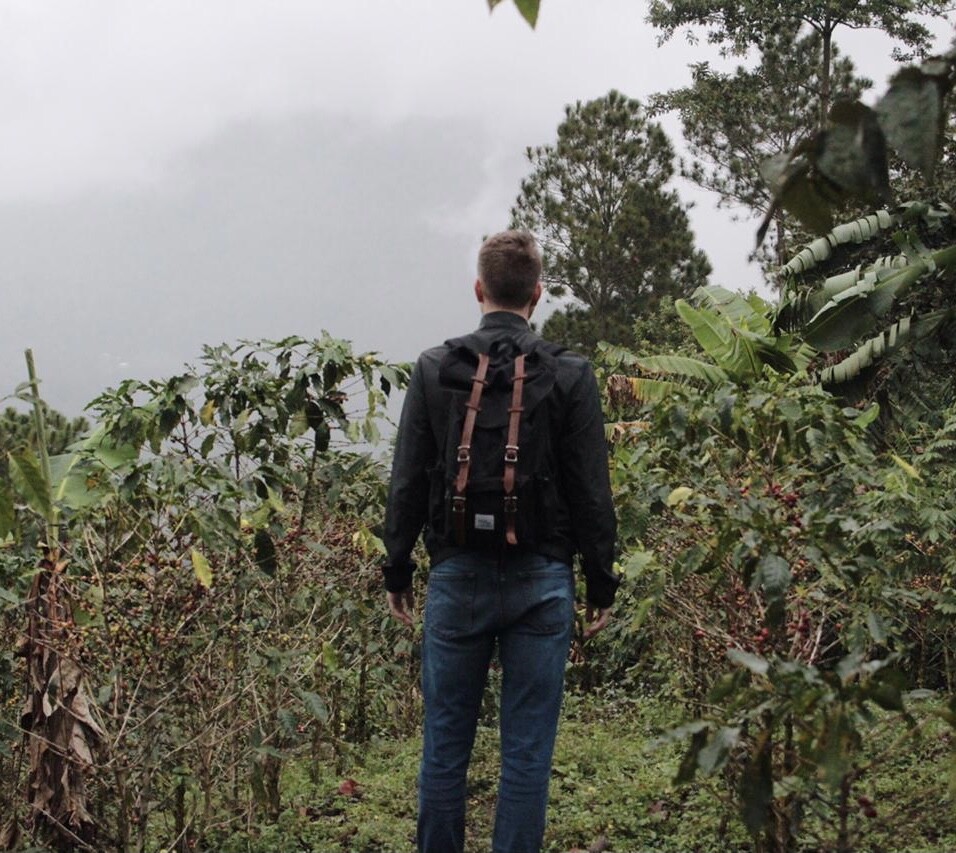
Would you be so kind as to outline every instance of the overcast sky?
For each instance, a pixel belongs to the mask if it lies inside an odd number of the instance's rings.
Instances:
[[[714,57],[707,46],[691,47],[679,38],[659,49],[638,0],[544,0],[537,31],[529,30],[509,2],[489,15],[485,0],[88,0],[82,3],[0,0],[0,287],[3,293],[0,344],[0,397],[24,379],[23,348],[33,347],[49,403],[73,415],[101,390],[127,377],[154,378],[170,375],[198,355],[202,344],[327,331],[394,360],[411,359],[423,348],[473,326],[478,314],[469,294],[480,235],[503,228],[527,167],[523,148],[552,141],[566,103],[600,96],[613,87],[638,98],[688,82],[688,62]],[[714,263],[713,282],[736,288],[760,286],[759,270],[747,264],[755,224],[736,224],[706,196],[681,186],[682,197],[696,203],[691,215],[698,243]],[[888,42],[876,33],[852,33],[845,47],[880,91],[892,68]],[[672,117],[663,122],[674,138],[679,129]]]

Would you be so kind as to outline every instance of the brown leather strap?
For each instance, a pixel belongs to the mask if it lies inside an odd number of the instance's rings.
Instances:
[[[452,511],[461,516],[462,523],[464,523],[465,509],[464,500],[465,490],[468,485],[468,475],[471,469],[471,440],[475,430],[475,421],[481,408],[481,393],[485,388],[485,378],[488,374],[488,365],[489,359],[487,353],[479,353],[478,358],[478,368],[472,378],[471,395],[465,405],[465,420],[461,428],[461,440],[458,445],[458,476],[455,480],[455,499],[461,499],[457,504],[452,502]]]
[[[514,493],[516,481],[516,469],[518,460],[520,419],[523,408],[523,386],[525,378],[525,354],[520,354],[515,360],[512,403],[509,409],[509,426],[504,458],[505,462],[503,478],[504,500],[504,507],[506,523],[506,541],[511,545],[517,545],[516,523],[517,511],[517,497]]]

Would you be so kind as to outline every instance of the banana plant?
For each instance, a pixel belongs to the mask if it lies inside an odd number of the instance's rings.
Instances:
[[[945,204],[934,207],[924,203],[912,203],[894,212],[884,210],[838,227],[803,250],[783,268],[784,296],[773,320],[776,331],[796,331],[813,347],[824,354],[853,350],[822,370],[818,377],[824,386],[835,392],[850,385],[880,361],[951,330],[956,319],[956,303],[923,311],[912,310],[899,316],[905,298],[919,294],[919,288],[931,288],[939,278],[956,270],[956,244],[929,249],[920,235],[942,235],[953,226],[953,210]],[[807,286],[807,282],[830,257],[852,245],[886,239],[890,235],[900,250],[899,254],[880,257]]]
[[[794,374],[806,369],[813,353],[811,348],[801,343],[792,335],[775,332],[771,306],[754,293],[746,297],[717,286],[698,288],[691,298],[695,304],[685,300],[676,300],[675,308],[711,361],[675,355],[636,356],[616,347],[602,346],[602,353],[607,360],[625,369],[639,371],[639,376],[612,375],[608,382],[612,394],[624,394],[639,403],[659,403],[671,396],[682,386],[688,385],[700,388],[715,388],[728,383],[750,385],[765,376],[768,370],[784,374]]]
[[[47,454],[45,441],[41,441],[36,451],[26,448],[7,452],[9,483],[0,483],[0,543],[12,542],[17,528],[17,505],[23,506],[37,516],[44,526],[46,544],[53,548],[59,539],[63,510],[72,511],[85,509],[107,502],[113,493],[108,484],[110,476],[135,461],[139,453],[134,446],[117,444],[110,439],[104,428],[100,427],[73,443],[64,453],[51,456]]]
[[[46,408],[40,398],[32,351],[25,351],[29,380],[17,391],[20,398],[32,404],[37,450],[8,453],[10,486],[0,486],[0,543],[12,536],[16,525],[16,498],[41,518],[45,535],[29,592],[22,604],[25,610],[25,626],[18,652],[26,661],[27,693],[20,719],[29,762],[26,790],[29,809],[23,824],[31,835],[57,849],[89,848],[95,833],[95,821],[87,806],[86,782],[104,732],[93,711],[94,705],[77,647],[70,596],[64,581],[67,563],[60,551],[60,516],[62,508],[79,508],[103,499],[109,492],[96,486],[96,473],[122,466],[134,458],[135,449],[112,446],[101,429],[62,454],[50,457],[45,419]],[[0,831],[0,836],[14,838],[20,831],[17,814]]]

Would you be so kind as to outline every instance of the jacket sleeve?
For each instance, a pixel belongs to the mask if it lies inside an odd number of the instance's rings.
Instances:
[[[588,603],[600,607],[612,605],[620,581],[613,570],[616,542],[616,520],[612,501],[604,421],[596,379],[590,365],[585,363],[578,379],[569,394],[565,426],[560,443],[559,456],[564,492],[569,505],[576,544],[581,555]]]
[[[385,514],[384,541],[387,555],[383,570],[387,590],[397,592],[405,589],[410,585],[415,567],[410,558],[411,552],[427,518],[429,483],[427,471],[434,463],[436,447],[427,412],[423,379],[422,361],[420,357],[412,373],[402,409],[397,435]]]

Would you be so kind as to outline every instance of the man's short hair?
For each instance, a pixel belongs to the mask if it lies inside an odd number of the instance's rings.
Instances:
[[[481,246],[478,255],[478,275],[487,296],[495,304],[507,309],[522,309],[531,302],[536,284],[540,280],[542,269],[541,255],[534,238],[529,232],[517,230],[507,230],[488,237]]]

